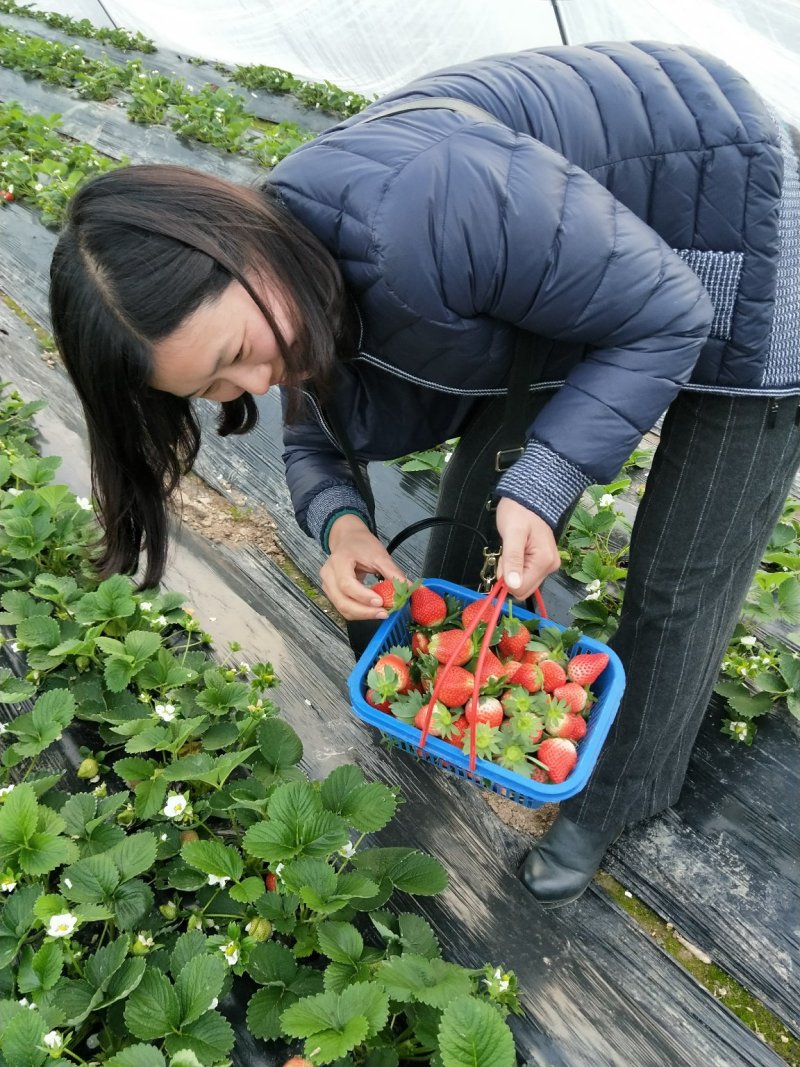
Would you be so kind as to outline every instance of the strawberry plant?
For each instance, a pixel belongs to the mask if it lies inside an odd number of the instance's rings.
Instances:
[[[17,3],[13,0],[0,0],[0,13],[14,15],[40,21],[71,36],[78,36],[95,39],[112,45],[123,50],[134,50],[148,53],[156,50],[153,42],[137,31],[130,31],[120,28],[95,27],[88,19],[76,19],[59,13],[41,11],[30,5]]]
[[[373,1067],[377,1064],[470,1062],[480,1067],[513,1067],[515,1046],[504,1016],[518,1007],[514,977],[492,966],[468,969],[444,961],[435,932],[421,916],[389,907],[395,889],[416,897],[436,893],[446,886],[446,873],[435,859],[410,847],[383,847],[373,837],[394,817],[398,791],[366,780],[355,765],[338,766],[323,781],[310,781],[300,769],[303,745],[270,697],[278,682],[270,663],[243,663],[234,644],[223,663],[213,660],[205,633],[176,593],[137,589],[125,575],[98,582],[89,564],[96,528],[90,504],[52,481],[60,460],[36,454],[31,417],[39,407],[4,389],[0,397],[0,622],[9,667],[0,671],[0,860],[0,1063],[58,1067],[223,1067],[235,1053],[233,1030],[225,1015],[231,996],[247,997],[248,1028],[258,1038],[296,1043],[309,1064]],[[68,733],[81,756],[73,777],[54,771],[49,752]]]

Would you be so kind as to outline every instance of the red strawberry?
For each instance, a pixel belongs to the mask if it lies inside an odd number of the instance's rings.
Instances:
[[[437,698],[448,707],[458,707],[463,706],[473,693],[475,685],[475,677],[471,672],[460,666],[451,666],[445,674],[443,683],[437,691]],[[440,667],[435,679],[437,683],[444,668]]]
[[[305,1058],[297,1056],[293,1056],[284,1063],[283,1067],[314,1067],[311,1061]]]
[[[5,189],[0,195],[1,198],[7,202],[13,202],[15,198],[13,193]]]
[[[498,652],[501,657],[511,658],[515,660],[521,661],[526,646],[530,638],[530,633],[524,625],[517,620],[508,620],[504,625],[504,630],[498,645]]]
[[[582,715],[570,713],[567,717],[567,720],[559,734],[560,737],[565,737],[576,742],[582,739],[586,735],[587,729],[587,724]]]
[[[536,664],[547,657],[548,653],[543,650],[527,650],[526,648],[521,657],[521,662]]]
[[[407,692],[411,683],[409,667],[405,660],[398,655],[391,653],[386,653],[377,659],[367,678],[367,684],[378,691],[380,695],[384,697],[392,695],[392,691],[399,693]]]
[[[564,685],[567,679],[564,669],[561,665],[552,660],[544,659],[538,663],[538,668],[541,672],[542,680],[542,688],[547,692],[551,693],[557,688]]]
[[[544,768],[535,766],[531,770],[531,779],[540,783],[548,783],[550,780],[548,773]]]
[[[376,583],[370,588],[370,592],[382,598],[384,610],[391,611],[397,610],[405,604],[409,597],[409,588],[408,583],[393,579],[385,579]]]
[[[411,647],[413,655],[425,655],[428,651],[429,641],[429,637],[425,634],[416,630],[412,635],[411,640]]]
[[[550,779],[553,783],[561,783],[567,778],[574,768],[577,762],[577,750],[575,744],[566,738],[552,737],[544,740],[536,751],[535,758],[543,764],[547,769]]]
[[[604,653],[585,653],[574,656],[567,665],[567,674],[570,680],[582,686],[590,685],[598,678],[609,662],[609,656]]]
[[[574,682],[569,682],[553,690],[553,696],[558,700],[567,703],[573,713],[580,713],[586,708],[588,697],[586,689]]]
[[[530,693],[536,693],[542,688],[542,674],[537,664],[523,662],[510,678],[511,684],[515,686],[522,686]]]
[[[373,689],[367,689],[365,696],[366,702],[376,709],[387,713],[391,713],[390,704],[388,700],[381,700],[380,694]]]
[[[274,892],[277,888],[277,878],[276,874],[272,872],[268,872],[265,877],[265,887],[267,891]]]
[[[443,735],[445,740],[457,747],[461,748],[463,745],[468,733],[470,724],[465,715],[462,715],[452,723],[447,733]]]
[[[410,602],[410,611],[412,620],[417,624],[429,627],[441,624],[447,616],[447,606],[443,597],[433,590],[425,586],[421,586],[411,593]]]
[[[487,650],[480,676],[477,680],[482,687],[493,679],[499,679],[507,677],[509,672],[504,664],[489,650]]]
[[[463,644],[454,662],[456,666],[462,666],[473,656],[472,638],[464,639],[464,631],[460,629],[451,629],[437,632],[430,639],[428,652],[440,663],[446,663],[458,645]]]
[[[462,626],[466,629],[470,626],[476,615],[480,614],[481,610],[485,608],[485,599],[479,599],[467,605],[462,612],[461,617]]]
[[[465,715],[470,725],[476,718],[478,723],[485,723],[491,727],[498,727],[504,720],[503,707],[497,698],[489,696],[483,696],[478,699],[477,710],[474,710],[474,697],[469,700],[465,707]]]
[[[440,737],[451,727],[454,720],[448,708],[442,703],[437,700],[430,717],[428,732],[431,736]],[[414,724],[420,731],[424,731],[430,705],[429,701],[421,706],[414,719]]]

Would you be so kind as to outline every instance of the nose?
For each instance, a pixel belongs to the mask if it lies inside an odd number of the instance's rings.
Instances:
[[[230,374],[230,382],[244,391],[254,395],[262,395],[266,394],[272,382],[270,367],[265,364],[251,366],[239,367],[235,368],[235,373]]]

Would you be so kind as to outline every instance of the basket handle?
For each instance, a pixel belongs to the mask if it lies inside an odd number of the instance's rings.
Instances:
[[[461,640],[454,647],[450,656],[440,671],[428,704],[419,745],[421,751],[427,740],[430,722],[439,692],[451,668],[467,640],[482,622],[488,623],[486,632],[483,637],[476,667],[473,699],[477,699],[480,687],[478,682],[495,627],[500,616],[507,593],[507,589],[504,579],[499,579],[494,585],[483,601],[480,609],[464,630]],[[476,736],[477,714],[470,725],[470,771],[474,771],[476,764]]]

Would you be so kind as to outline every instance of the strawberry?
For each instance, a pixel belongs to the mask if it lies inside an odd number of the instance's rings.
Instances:
[[[567,675],[571,681],[583,686],[591,685],[597,679],[609,662],[609,656],[605,653],[583,653],[572,657],[567,664]]]
[[[540,745],[536,753],[536,759],[546,767],[551,781],[555,783],[561,783],[567,778],[574,768],[577,762],[577,750],[575,744],[569,739],[557,737],[551,737],[545,739]]]
[[[587,724],[582,715],[571,713],[567,715],[567,720],[560,733],[559,736],[564,737],[577,742],[585,736],[587,731]]]
[[[413,622],[428,627],[436,626],[444,622],[447,615],[447,606],[443,597],[433,590],[425,586],[420,586],[411,593],[410,600],[410,611]]]
[[[411,645],[412,653],[417,656],[424,655],[428,652],[429,641],[429,637],[425,634],[416,630],[412,635],[411,640]]]
[[[475,677],[471,672],[460,666],[451,666],[447,671],[441,686],[437,692],[437,698],[448,707],[458,707],[463,706],[473,693],[475,685]],[[437,684],[443,668],[441,666],[435,680]]]
[[[546,651],[540,650],[526,649],[521,656],[521,662],[526,663],[536,664],[547,657],[548,653]]]
[[[408,583],[395,579],[383,579],[370,587],[370,592],[382,598],[384,610],[395,611],[402,607],[409,598],[410,589]]]
[[[366,702],[376,709],[387,713],[391,713],[390,703],[388,699],[381,699],[380,695],[375,689],[367,689],[365,696]]]
[[[570,708],[573,713],[580,713],[586,708],[588,697],[586,689],[574,682],[570,681],[563,685],[558,687],[553,691],[553,695],[557,700],[565,702]]]
[[[534,664],[523,662],[509,680],[513,686],[521,686],[530,693],[537,693],[542,687],[542,674],[538,666]]]
[[[491,727],[499,727],[504,720],[503,707],[497,698],[489,696],[479,697],[476,711],[474,697],[469,700],[465,707],[465,716],[470,724],[476,720],[480,723],[484,723]]]
[[[449,730],[443,736],[445,740],[459,748],[462,747],[468,734],[470,724],[464,714],[451,723]]]
[[[5,189],[0,195],[3,200],[7,202],[13,202],[15,198],[13,193]]]
[[[492,681],[506,678],[508,674],[506,667],[489,649],[487,651],[480,676],[477,680],[481,687],[483,687]]]
[[[501,638],[498,645],[498,652],[501,657],[511,658],[515,660],[521,661],[525,648],[530,637],[530,633],[524,625],[518,620],[506,620]]]
[[[429,642],[429,652],[440,663],[446,663],[458,645],[463,644],[454,661],[456,666],[463,666],[473,655],[473,647],[471,638],[464,640],[464,631],[460,629],[450,629],[434,633]]]
[[[551,693],[557,688],[564,685],[567,679],[564,669],[561,665],[552,660],[544,659],[537,664],[538,668],[541,672],[542,682],[542,688],[547,692]]]
[[[272,872],[268,872],[265,877],[265,888],[270,892],[276,891],[277,887],[277,878],[276,874]]]
[[[485,607],[485,599],[479,599],[467,605],[462,612],[461,617],[462,625],[464,629],[468,628],[474,619]]]
[[[531,771],[531,779],[540,783],[548,783],[550,780],[547,770],[542,767],[534,766]]]
[[[303,1057],[297,1056],[293,1056],[284,1063],[283,1067],[314,1067],[311,1061]]]
[[[454,720],[448,708],[442,703],[437,700],[430,717],[428,732],[431,736],[440,737],[452,726]],[[424,730],[431,702],[426,702],[419,710],[414,719],[414,724],[420,731]]]
[[[408,691],[411,683],[410,671],[408,665],[401,656],[391,653],[385,653],[378,658],[367,676],[367,683],[369,687],[375,690],[382,699]]]

